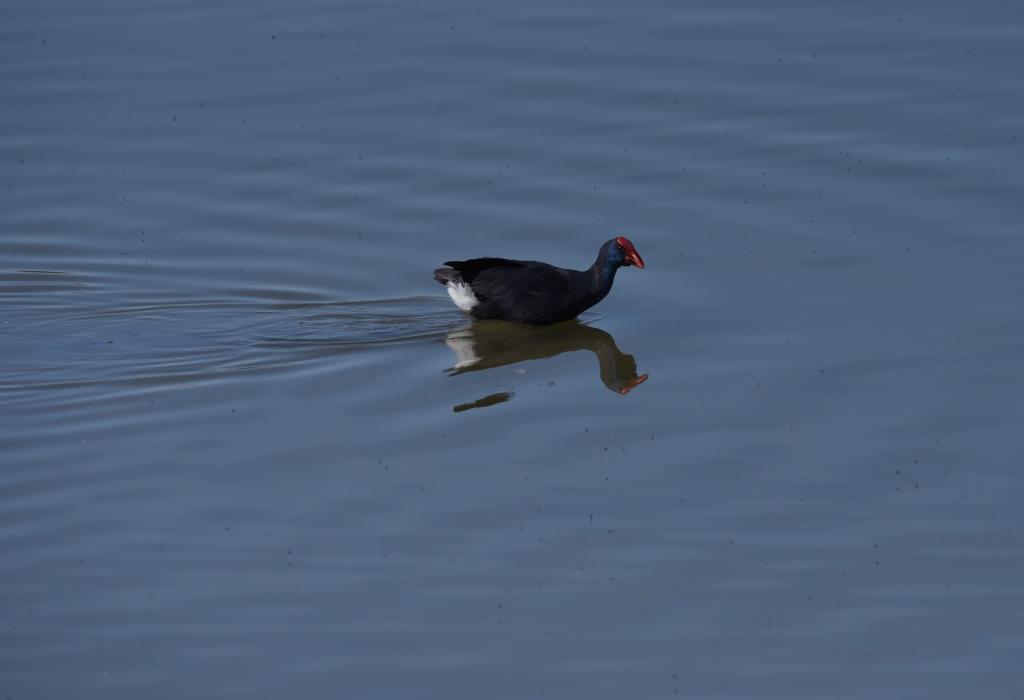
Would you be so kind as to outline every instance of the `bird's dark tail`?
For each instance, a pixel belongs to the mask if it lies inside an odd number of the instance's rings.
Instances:
[[[446,285],[453,282],[462,282],[460,272],[449,267],[443,267],[435,270],[434,273],[434,279],[441,284]]]

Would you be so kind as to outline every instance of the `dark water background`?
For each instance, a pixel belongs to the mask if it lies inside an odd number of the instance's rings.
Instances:
[[[12,1],[0,14],[0,697],[717,698],[1018,698],[1024,696],[1023,362],[1024,8],[1013,2],[302,2]],[[630,235],[649,267],[623,270],[610,297],[579,325],[537,333],[468,325],[430,276],[439,261],[488,254],[587,266],[604,239]]]

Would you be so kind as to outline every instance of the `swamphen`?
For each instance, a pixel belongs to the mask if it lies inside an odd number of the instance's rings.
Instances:
[[[610,290],[619,267],[634,265],[643,270],[644,262],[632,243],[626,237],[618,237],[603,244],[594,263],[589,269],[581,271],[560,268],[542,262],[513,260],[489,257],[445,262],[445,266],[434,271],[434,278],[445,286],[455,305],[479,319],[499,319],[521,324],[544,325],[570,320],[602,300]]]

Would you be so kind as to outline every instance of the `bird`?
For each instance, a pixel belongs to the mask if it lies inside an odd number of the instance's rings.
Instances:
[[[631,240],[621,236],[604,242],[599,250],[597,258],[591,267],[582,271],[562,268],[541,262],[488,257],[446,262],[433,272],[435,280],[446,286],[449,295],[457,307],[478,319],[498,319],[525,325],[547,325],[571,320],[603,299],[611,289],[618,268],[626,266],[646,267]]]

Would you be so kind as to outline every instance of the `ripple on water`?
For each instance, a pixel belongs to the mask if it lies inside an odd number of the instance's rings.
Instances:
[[[156,385],[217,379],[240,372],[269,372],[337,353],[379,346],[441,339],[453,328],[465,322],[465,317],[440,298],[422,296],[349,302],[311,300],[263,301],[230,299],[165,301],[95,309],[59,309],[45,316],[22,314],[6,320],[4,329],[11,351],[0,386],[9,396],[30,396],[38,390],[83,388],[103,384],[126,385]],[[73,366],[66,362],[70,356],[77,358]],[[264,299],[277,293],[266,292]]]

